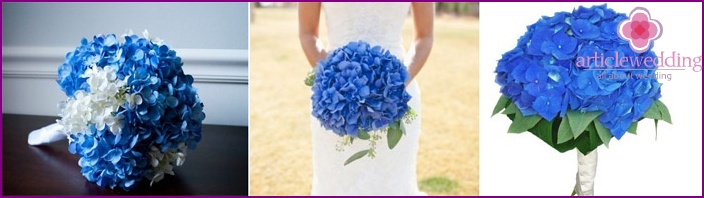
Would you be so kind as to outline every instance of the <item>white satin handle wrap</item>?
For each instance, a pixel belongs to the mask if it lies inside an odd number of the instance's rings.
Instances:
[[[67,136],[62,132],[62,126],[57,123],[52,124],[33,131],[29,134],[28,139],[28,144],[33,146],[51,143],[61,140],[66,140]]]
[[[576,184],[574,189],[574,193],[579,196],[594,196],[594,181],[596,174],[597,163],[597,159],[598,155],[596,150],[595,150],[585,156],[580,152],[578,150],[578,172],[576,176]]]

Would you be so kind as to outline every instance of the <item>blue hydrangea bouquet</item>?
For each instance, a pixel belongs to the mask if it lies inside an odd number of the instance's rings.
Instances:
[[[628,41],[619,38],[617,27],[627,16],[601,5],[588,8],[581,6],[571,12],[558,12],[550,17],[544,16],[534,24],[527,27],[527,32],[518,39],[517,46],[504,54],[497,64],[495,81],[501,86],[502,95],[493,110],[493,115],[501,112],[513,121],[508,129],[508,133],[520,133],[528,131],[558,151],[565,152],[576,148],[583,155],[587,155],[603,144],[607,146],[612,138],[621,139],[626,132],[636,134],[638,123],[645,118],[654,119],[656,127],[659,120],[672,123],[667,106],[659,100],[661,84],[654,78],[639,78],[639,76],[652,76],[658,67],[644,67],[635,63],[628,63],[617,65],[612,61],[605,64],[595,61],[585,64],[580,57],[589,57],[597,55],[643,58],[649,57],[655,60],[656,56],[650,49],[641,53],[635,52],[629,45]],[[594,168],[597,160],[594,155]]]
[[[385,132],[389,148],[392,149],[397,145],[405,131],[402,121],[409,123],[415,119],[416,115],[412,109],[407,105],[411,97],[405,89],[405,83],[409,78],[406,66],[396,57],[386,50],[379,46],[372,46],[364,41],[350,42],[350,43],[333,51],[323,60],[319,61],[317,65],[309,74],[305,81],[306,85],[311,86],[313,93],[311,97],[312,103],[312,115],[317,118],[325,129],[330,130],[343,138],[342,144],[338,149],[353,143],[355,139],[370,141],[370,148],[354,153],[344,164],[346,165],[365,156],[374,157],[376,141],[380,139]]]
[[[69,151],[80,156],[81,173],[88,181],[112,188],[119,187],[125,190],[136,188],[138,183],[144,179],[150,180],[152,184],[164,178],[165,174],[174,175],[173,166],[180,166],[185,162],[187,149],[194,149],[201,138],[201,126],[205,116],[202,103],[193,84],[193,76],[184,74],[182,68],[183,62],[176,52],[160,41],[150,40],[146,31],[144,38],[128,33],[121,42],[115,35],[95,35],[91,41],[84,38],[76,49],[66,54],[65,61],[58,69],[58,83],[68,99],[60,103],[61,119],[57,121],[69,140]]]

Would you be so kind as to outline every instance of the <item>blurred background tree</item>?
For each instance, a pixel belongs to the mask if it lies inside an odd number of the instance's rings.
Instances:
[[[437,15],[445,15],[466,16],[470,16],[479,17],[479,2],[437,2],[435,7]],[[292,8],[296,7],[297,3],[293,2],[254,2],[251,7],[254,8],[272,7],[283,8]],[[254,21],[254,9],[250,9],[251,17],[251,21]]]
[[[468,15],[472,16],[479,17],[479,3],[477,2],[437,2],[436,5],[436,10],[437,14],[450,14],[459,16]]]

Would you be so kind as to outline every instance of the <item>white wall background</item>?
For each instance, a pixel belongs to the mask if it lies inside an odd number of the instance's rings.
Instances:
[[[214,124],[248,126],[248,3],[2,3],[2,113],[41,115],[57,115],[59,111],[55,104],[66,98],[55,82],[58,67],[63,61],[65,54],[75,48],[83,37],[90,39],[96,34],[113,34],[122,35],[127,29],[139,34],[146,28],[152,35],[163,39],[183,58],[185,72],[194,76],[195,84],[205,105],[206,118],[203,123]]]
[[[501,114],[491,117],[493,107],[500,96],[499,87],[494,81],[496,64],[503,53],[515,47],[518,38],[524,34],[527,26],[534,23],[543,15],[551,16],[558,11],[570,11],[580,5],[590,6],[598,3],[482,3],[480,23],[480,82],[482,86],[480,93],[480,183],[480,195],[555,195],[568,196],[574,187],[577,168],[577,155],[575,150],[564,153],[559,153],[536,137],[528,132],[520,134],[507,134],[510,119]],[[661,99],[669,108],[674,124],[659,123],[657,141],[652,120],[645,120],[638,125],[638,135],[627,134],[620,140],[611,140],[609,148],[598,147],[599,157],[595,185],[595,195],[701,195],[702,177],[702,132],[701,117],[702,72],[684,71],[659,71],[672,74],[672,81],[660,81],[663,85]],[[688,56],[702,56],[701,3],[682,4],[678,3],[608,3],[609,7],[621,13],[629,13],[636,6],[646,7],[654,18],[663,24],[663,36],[655,42],[654,50],[669,52],[675,51]]]

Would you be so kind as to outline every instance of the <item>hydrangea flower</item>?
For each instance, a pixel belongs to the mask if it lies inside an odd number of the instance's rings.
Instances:
[[[660,98],[660,84],[656,78],[640,78],[636,76],[651,75],[656,71],[651,67],[645,67],[631,63],[619,65],[615,62],[619,60],[593,61],[582,66],[583,62],[578,62],[578,57],[591,57],[596,56],[613,57],[617,54],[621,57],[643,58],[648,57],[655,58],[655,54],[649,50],[643,53],[634,52],[627,41],[619,38],[617,31],[618,24],[628,17],[624,14],[615,12],[604,5],[587,8],[581,6],[571,12],[557,12],[553,17],[544,17],[535,23],[527,27],[528,31],[519,39],[516,47],[503,55],[495,69],[496,81],[501,87],[501,93],[513,101],[522,114],[528,116],[536,114],[549,122],[558,117],[564,117],[567,112],[574,110],[582,112],[598,111],[603,113],[596,118],[619,140],[631,125],[641,119],[654,101]]]
[[[86,123],[91,123],[99,130],[104,130],[107,126],[114,133],[118,133],[125,124],[122,122],[123,114],[116,113],[125,102],[125,98],[135,96],[125,96],[125,82],[117,79],[114,72],[111,67],[101,68],[93,64],[81,77],[86,78],[89,86],[89,91],[79,90],[74,92],[74,98],[69,98],[65,103],[61,103],[62,114],[60,114],[62,119],[58,122],[64,126],[64,131],[69,134],[75,134],[88,130]]]
[[[63,126],[70,139],[69,151],[80,156],[79,164],[86,179],[100,186],[117,187],[127,190],[133,189],[144,177],[156,183],[163,178],[165,174],[173,174],[172,165],[181,165],[185,160],[186,150],[195,148],[201,137],[202,122],[205,117],[202,103],[193,84],[193,77],[184,73],[182,69],[183,63],[173,50],[163,43],[148,40],[148,32],[143,38],[132,34],[124,35],[124,41],[119,41],[115,35],[95,35],[91,41],[83,39],[80,46],[66,55],[65,61],[58,69],[58,84],[68,97],[67,101],[62,103],[62,119],[57,122]]]
[[[318,119],[323,127],[341,136],[348,135],[356,138],[360,130],[365,132],[374,131],[388,127],[391,123],[402,119],[410,107],[407,104],[411,97],[405,90],[405,82],[409,77],[406,68],[399,59],[379,46],[374,46],[362,41],[350,43],[330,53],[325,60],[321,60],[317,65],[314,83],[312,87],[312,115]]]

